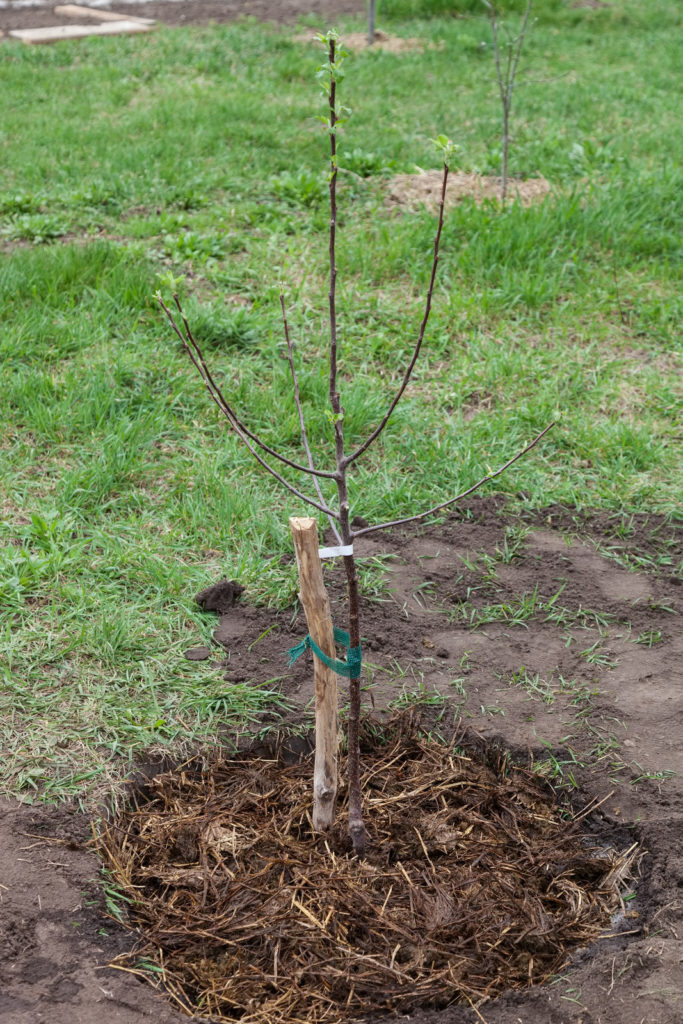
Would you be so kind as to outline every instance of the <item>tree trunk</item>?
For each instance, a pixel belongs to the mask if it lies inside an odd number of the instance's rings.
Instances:
[[[360,775],[359,725],[360,721],[360,677],[350,679],[349,693],[350,701],[347,736],[348,750],[349,818],[349,829],[355,853],[360,857],[364,857],[366,845],[366,833],[362,815]],[[343,558],[346,572],[349,602],[349,648],[360,646],[359,613],[359,592],[354,555],[350,555]]]
[[[368,32],[368,46],[373,46],[375,39],[375,16],[376,0],[369,0]]]

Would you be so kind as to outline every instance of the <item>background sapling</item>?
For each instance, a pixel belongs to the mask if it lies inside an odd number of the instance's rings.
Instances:
[[[375,27],[376,5],[376,0],[369,0],[368,5],[368,45],[373,46],[375,39]]]
[[[491,28],[497,81],[502,111],[501,202],[505,205],[508,188],[508,158],[510,138],[510,117],[515,86],[515,81],[522,48],[526,34],[533,0],[527,0],[519,33],[513,37],[508,37],[501,47],[500,37],[501,21],[495,0],[482,0],[487,9]]]

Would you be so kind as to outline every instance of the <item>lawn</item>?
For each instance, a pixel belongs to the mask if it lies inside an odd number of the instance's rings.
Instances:
[[[182,748],[217,737],[218,725],[244,730],[280,704],[277,678],[286,671],[284,655],[268,687],[227,686],[220,674],[183,661],[182,652],[214,627],[194,602],[194,593],[222,576],[241,580],[250,603],[283,608],[297,592],[287,517],[304,511],[254,465],[210,403],[153,297],[178,290],[217,375],[263,438],[297,459],[299,439],[280,316],[279,287],[284,283],[313,450],[331,461],[332,427],[326,407],[327,140],[316,117],[324,112],[315,78],[321,52],[286,28],[246,21],[36,48],[5,42],[0,49],[0,475],[0,649],[3,788],[27,799],[89,799],[150,746]],[[504,462],[554,417],[559,423],[538,448],[495,483],[512,508],[539,509],[554,503],[618,514],[657,512],[674,517],[680,497],[680,357],[677,299],[681,180],[676,85],[678,6],[673,0],[622,0],[595,10],[542,0],[524,49],[512,117],[511,175],[548,179],[551,197],[532,206],[463,203],[447,214],[437,286],[422,359],[403,404],[351,480],[353,511],[374,522],[417,511],[463,489]],[[443,132],[460,145],[456,169],[496,175],[500,164],[500,121],[488,24],[474,3],[455,19],[445,3],[385,1],[380,26],[424,45],[401,53],[363,52],[349,60],[342,99],[353,111],[340,136],[339,299],[343,404],[349,446],[378,422],[406,364],[422,316],[435,227],[434,214],[387,205],[391,176],[440,166],[432,140]],[[382,572],[374,562],[363,569],[369,586],[382,588]],[[363,27],[358,20],[339,23],[340,32]]]

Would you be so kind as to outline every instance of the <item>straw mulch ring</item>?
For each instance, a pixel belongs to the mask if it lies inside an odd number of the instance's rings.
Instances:
[[[114,885],[128,902],[129,924],[140,936],[135,951],[114,963],[159,984],[184,1011],[217,1020],[270,1024],[353,1021],[372,1013],[444,1007],[458,1001],[475,1005],[507,989],[537,984],[562,967],[570,951],[597,939],[620,904],[618,888],[625,871],[625,859],[590,845],[532,772],[510,764],[501,754],[489,765],[399,726],[364,740],[364,808],[369,841],[369,856],[361,863],[351,855],[342,807],[335,830],[326,836],[311,834],[311,758],[292,766],[275,756],[268,761],[245,753],[206,764],[198,759],[155,778],[97,836],[97,846]]]
[[[422,205],[432,212],[437,212],[440,203],[443,174],[442,169],[411,174],[399,174],[389,181],[388,205],[407,207],[412,210],[418,210]],[[485,201],[501,202],[501,181],[500,177],[461,172],[450,172],[446,197],[446,207],[453,206],[468,198],[479,204]],[[509,178],[507,188],[507,199],[509,203],[518,202],[525,207],[541,201],[551,192],[550,183],[543,177],[524,179]]]

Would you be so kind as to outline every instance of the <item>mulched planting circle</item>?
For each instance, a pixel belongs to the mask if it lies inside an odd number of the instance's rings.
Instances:
[[[149,781],[98,831],[97,848],[128,911],[128,925],[139,934],[136,949],[118,958],[117,965],[149,979],[185,1011],[215,1020],[276,1024],[349,1021],[373,1014],[479,1003],[509,989],[523,989],[560,971],[572,952],[608,933],[611,918],[621,905],[619,890],[628,871],[629,856],[591,842],[581,830],[587,811],[575,816],[534,773],[492,748],[484,758],[455,744],[426,739],[413,720],[384,725],[366,723],[363,741],[364,811],[369,842],[366,860],[354,858],[346,832],[343,787],[335,829],[325,835],[313,833],[311,822],[312,759],[308,757],[294,764],[281,752],[265,757],[248,752],[188,762]]]

